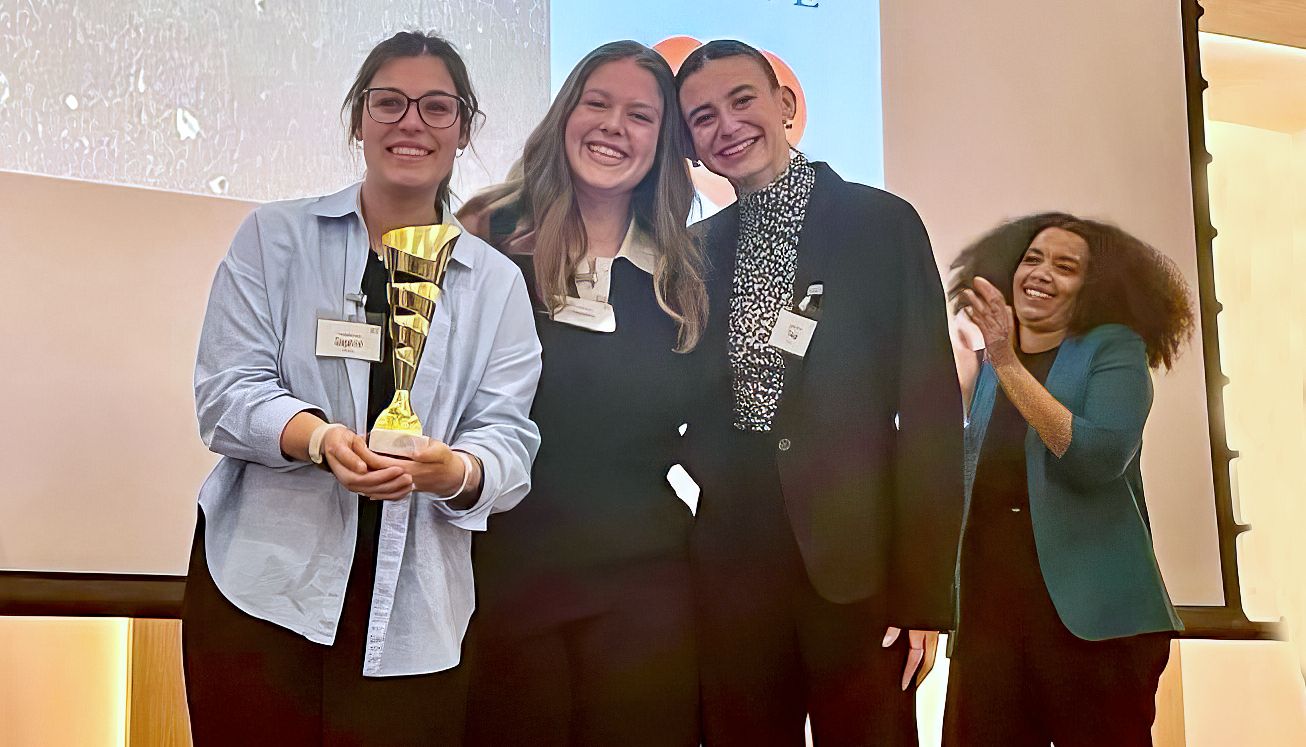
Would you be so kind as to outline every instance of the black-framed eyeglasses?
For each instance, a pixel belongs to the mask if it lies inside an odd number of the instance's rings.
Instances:
[[[452,94],[437,92],[429,93],[417,98],[411,98],[401,91],[391,88],[367,88],[362,93],[368,115],[375,121],[381,124],[394,124],[404,118],[411,104],[417,104],[418,115],[424,123],[433,128],[444,129],[453,125],[466,105],[461,98]]]

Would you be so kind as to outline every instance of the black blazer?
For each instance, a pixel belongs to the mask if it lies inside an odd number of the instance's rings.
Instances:
[[[816,178],[800,237],[794,299],[799,300],[813,281],[825,285],[818,324],[805,359],[786,354],[785,388],[771,434],[788,516],[811,582],[823,597],[842,604],[875,596],[884,599],[891,624],[907,628],[946,630],[952,623],[952,587],[963,505],[962,475],[963,411],[949,337],[943,289],[924,226],[911,204],[884,191],[843,181],[827,164],[815,162]],[[733,438],[731,376],[726,350],[729,306],[738,237],[738,207],[734,205],[694,227],[708,255],[711,316],[699,353],[704,358],[706,398],[687,432],[690,467],[708,503],[715,492],[731,490],[733,470],[725,445]]]

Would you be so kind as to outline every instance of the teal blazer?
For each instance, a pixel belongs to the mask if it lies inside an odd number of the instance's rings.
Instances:
[[[1031,426],[1025,440],[1030,511],[1042,576],[1061,620],[1077,638],[1101,640],[1183,628],[1171,603],[1156,562],[1144,498],[1140,464],[1142,433],[1154,397],[1144,341],[1128,327],[1109,323],[1064,341],[1046,380],[1047,390],[1073,413],[1071,445],[1060,459],[1048,450]],[[968,518],[976,467],[999,385],[995,371],[985,362],[977,379],[965,435],[964,477],[966,514]],[[959,635],[964,635],[965,620],[959,620]]]

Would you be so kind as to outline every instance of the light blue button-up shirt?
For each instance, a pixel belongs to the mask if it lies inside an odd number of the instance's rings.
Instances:
[[[316,410],[356,431],[365,433],[370,362],[315,355],[318,319],[366,321],[360,287],[370,247],[356,184],[332,196],[261,205],[243,222],[216,273],[202,330],[194,382],[201,436],[209,448],[223,457],[199,490],[206,523],[205,544],[210,572],[221,592],[240,609],[327,645],[334,641],[354,553],[359,499],[316,465],[285,459],[279,445],[285,423],[302,410]],[[539,444],[539,431],[528,417],[540,372],[540,348],[524,281],[517,267],[483,241],[465,232],[455,246],[412,392],[412,403],[427,435],[477,456],[485,464],[481,495],[474,507],[458,511],[424,493],[384,503],[363,675],[386,676],[426,673],[455,667],[474,602],[470,549],[472,532],[485,529],[489,513],[510,509],[528,492],[531,464]]]

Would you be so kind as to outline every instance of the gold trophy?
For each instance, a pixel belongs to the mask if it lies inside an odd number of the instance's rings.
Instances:
[[[391,402],[378,418],[369,435],[369,449],[378,453],[410,458],[428,444],[429,438],[422,433],[422,425],[411,404],[411,390],[427,339],[446,268],[461,230],[453,225],[443,224],[400,228],[383,234],[384,261],[389,277],[387,288],[390,308],[389,339],[394,372],[395,393]]]

